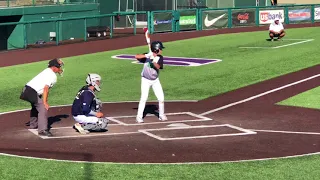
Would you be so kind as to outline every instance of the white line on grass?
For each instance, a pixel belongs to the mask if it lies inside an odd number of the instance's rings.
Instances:
[[[284,45],[273,47],[253,47],[255,46],[249,47],[251,46],[247,47],[240,47],[238,48],[251,49],[276,49],[285,47],[295,45],[304,43],[312,41],[314,41],[314,39],[284,39],[282,40],[289,41],[300,41],[298,42],[292,43]]]
[[[272,47],[240,47],[238,48],[251,49],[272,49]]]
[[[311,40],[309,39],[290,39],[284,38],[281,40],[286,41],[298,41]]]
[[[203,116],[228,108],[242,103],[247,102],[252,100],[266,95],[283,89],[293,86],[297,84],[299,84],[309,80],[314,79],[318,77],[320,77],[320,74],[319,74],[312,76],[295,82],[293,83],[288,84],[271,90],[264,92],[254,96],[232,103],[229,104],[212,110],[205,112],[199,115]]]
[[[273,49],[276,49],[289,46],[300,44],[312,41],[315,39],[308,39],[310,40],[306,40],[297,42],[284,45],[273,47]]]

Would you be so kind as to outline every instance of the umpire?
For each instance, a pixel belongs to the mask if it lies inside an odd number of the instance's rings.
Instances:
[[[55,85],[57,81],[57,77],[56,72],[62,76],[64,63],[61,59],[54,59],[49,62],[48,67],[41,72],[27,83],[23,89],[19,99],[21,99],[30,103],[31,103],[30,122],[30,129],[38,129],[38,136],[51,136],[53,135],[49,132],[48,125],[47,113],[49,108],[48,101],[48,96],[50,87],[51,89]]]

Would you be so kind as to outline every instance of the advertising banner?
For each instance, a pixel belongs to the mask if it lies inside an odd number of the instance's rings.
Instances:
[[[255,10],[251,9],[244,9],[242,10],[233,10],[232,13],[232,25],[235,26],[251,26],[255,25]]]
[[[274,20],[275,18],[279,18],[280,22],[284,23],[285,16],[284,14],[284,10],[260,10],[259,13],[259,23],[262,24],[270,24],[275,21]]]
[[[196,11],[181,11],[180,13],[180,17],[179,22],[180,30],[196,30]]]
[[[316,20],[320,20],[320,7],[315,7],[314,12],[314,19]]]
[[[288,14],[289,20],[290,22],[301,21],[311,21],[311,9],[307,9],[307,8],[305,9],[289,9]]]
[[[202,17],[203,15],[202,24],[202,28],[205,29],[215,29],[224,28],[228,27],[228,12],[225,10],[221,11],[220,9],[219,11],[213,10],[215,11],[211,10],[213,11],[203,11]]]
[[[172,31],[172,13],[170,12],[162,12],[160,13],[156,12],[158,13],[154,13],[153,18],[154,16],[154,32],[163,32]]]

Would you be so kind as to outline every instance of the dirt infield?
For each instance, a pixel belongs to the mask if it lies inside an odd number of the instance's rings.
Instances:
[[[316,152],[320,152],[320,131],[319,110],[274,105],[275,103],[320,85],[320,65],[313,67],[223,94],[196,102],[166,102],[166,110],[169,120],[163,122],[158,120],[153,114],[157,103],[148,103],[146,110],[147,115],[144,124],[135,124],[134,119],[138,104],[137,102],[119,103],[104,103],[104,112],[111,120],[108,132],[94,133],[87,135],[80,135],[71,128],[74,122],[70,114],[70,106],[51,108],[49,112],[49,121],[54,137],[47,138],[37,136],[36,131],[27,129],[28,127],[24,125],[28,120],[29,111],[14,112],[0,115],[1,136],[0,152],[18,155],[68,160],[110,162],[155,163],[196,162],[217,162],[292,156]],[[10,58],[10,62],[0,62],[4,66],[49,59],[58,54],[62,57],[77,55],[110,49],[124,48],[123,44],[127,43],[126,48],[144,44],[143,38],[138,36],[117,39],[117,44],[113,45],[114,40],[99,41],[39,49],[2,53],[0,58]],[[219,33],[235,32],[241,30],[262,30],[258,28],[214,30],[210,31],[192,32],[172,34],[157,34],[156,37],[164,41],[204,36]],[[107,46],[111,44],[115,47]]]

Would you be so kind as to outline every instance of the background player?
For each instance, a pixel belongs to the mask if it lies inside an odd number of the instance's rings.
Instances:
[[[285,33],[284,28],[282,23],[281,23],[279,18],[275,18],[274,22],[270,24],[269,29],[269,34],[271,41],[274,41],[274,38],[277,37],[278,37],[278,40],[281,40],[285,35]]]
[[[100,112],[102,105],[100,101],[96,98],[95,91],[100,91],[101,80],[101,76],[97,74],[88,74],[86,81],[87,85],[81,88],[78,92],[74,100],[72,107],[72,113],[73,117],[77,122],[74,126],[75,129],[79,131],[79,133],[83,134],[87,134],[91,131],[100,131],[105,130],[108,124],[108,120],[105,118],[103,118],[103,114],[104,113]]]
[[[159,102],[159,120],[165,121],[167,118],[164,113],[164,95],[162,87],[159,78],[159,70],[164,68],[163,67],[163,56],[161,55],[162,51],[165,47],[163,46],[162,42],[158,41],[155,41],[150,44],[150,48],[151,52],[152,53],[138,54],[135,56],[137,60],[143,63],[144,63],[143,68],[141,75],[142,76],[141,81],[141,96],[138,108],[138,112],[137,114],[136,121],[139,123],[143,123],[143,114],[146,102],[148,98],[149,92],[150,87],[152,87],[155,94]]]

